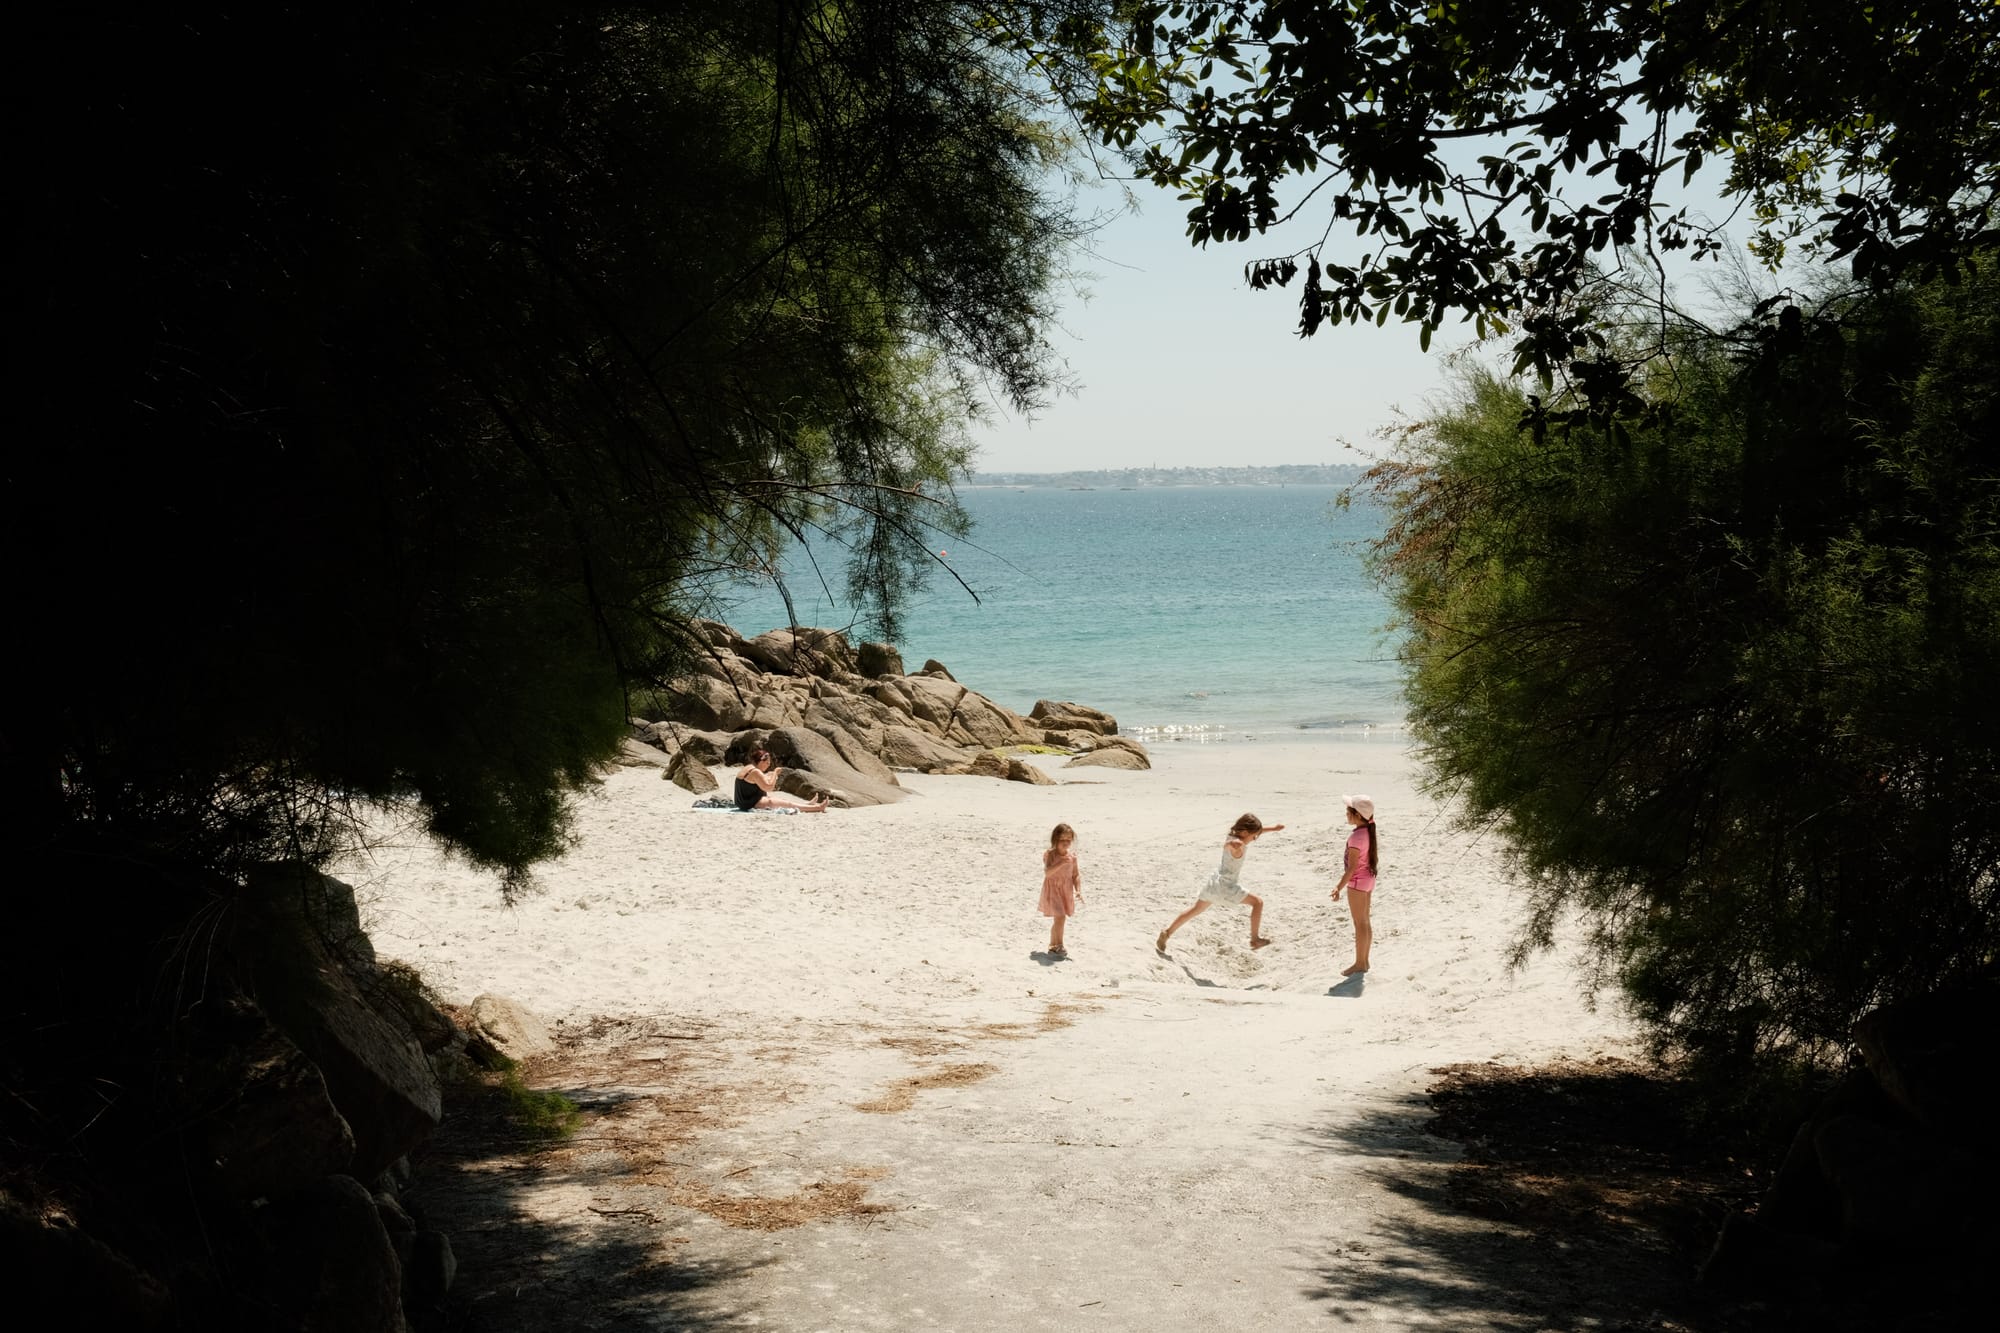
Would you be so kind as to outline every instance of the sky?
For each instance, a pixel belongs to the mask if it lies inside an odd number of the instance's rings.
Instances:
[[[1243,276],[1246,263],[1294,251],[1318,239],[1327,213],[1309,206],[1287,232],[1196,249],[1185,237],[1186,202],[1141,181],[1129,196],[1115,184],[1094,185],[1080,195],[1081,210],[1112,215],[1075,260],[1085,295],[1066,295],[1050,342],[1078,385],[1031,420],[1012,415],[995,400],[972,430],[976,471],[1052,472],[1137,467],[1364,463],[1385,451],[1375,432],[1420,414],[1449,393],[1453,355],[1511,365],[1510,339],[1476,348],[1473,327],[1452,316],[1423,352],[1416,324],[1323,325],[1310,340],[1296,336],[1298,286],[1252,291]],[[1699,216],[1727,218],[1732,206],[1718,200],[1725,164],[1715,159],[1683,190],[1672,172],[1660,196],[1672,208],[1686,201]],[[1683,299],[1694,299],[1718,268],[1666,257]],[[1360,248],[1345,223],[1328,254],[1353,262]],[[1740,248],[1748,232],[1738,227],[1728,243]]]
[[[1290,247],[1264,237],[1195,249],[1184,236],[1185,205],[1166,192],[1141,185],[1138,207],[1107,222],[1076,261],[1089,296],[1065,298],[1051,343],[1079,385],[1030,422],[992,404],[987,421],[974,427],[977,470],[1044,472],[1107,468],[1362,462],[1377,448],[1371,432],[1395,419],[1398,406],[1415,413],[1445,382],[1444,351],[1470,341],[1470,325],[1455,342],[1448,322],[1426,353],[1419,349],[1417,325],[1324,326],[1309,340],[1296,336],[1298,286],[1254,292],[1243,279],[1244,264]],[[1084,195],[1084,205],[1109,210],[1123,202],[1108,186]]]

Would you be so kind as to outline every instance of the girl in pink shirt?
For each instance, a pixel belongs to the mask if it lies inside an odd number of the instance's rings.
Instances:
[[[1344,889],[1352,889],[1348,900],[1354,924],[1355,938],[1355,961],[1342,975],[1352,976],[1369,971],[1372,937],[1370,913],[1378,866],[1378,843],[1373,800],[1365,795],[1344,796],[1347,822],[1354,827],[1346,843],[1344,872],[1330,895],[1337,903]]]

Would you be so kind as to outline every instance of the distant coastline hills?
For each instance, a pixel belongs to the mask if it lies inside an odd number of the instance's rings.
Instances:
[[[1285,485],[1348,485],[1358,480],[1366,469],[1359,464],[1326,465],[1226,466],[1160,468],[1155,467],[1075,471],[1052,473],[981,471],[971,474],[966,484],[973,486],[1051,487],[1062,488],[1141,488],[1216,485],[1268,486]]]

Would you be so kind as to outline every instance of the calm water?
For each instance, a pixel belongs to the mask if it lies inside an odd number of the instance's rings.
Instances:
[[[1363,548],[1381,529],[1380,513],[1359,503],[1345,512],[1333,506],[1339,487],[1215,487],[1131,490],[970,489],[962,496],[977,525],[967,542],[939,541],[949,563],[980,597],[976,602],[940,571],[911,604],[900,649],[910,670],[935,657],[968,686],[1024,714],[1037,698],[1069,699],[1109,710],[1127,732],[1172,727],[1199,737],[1395,728],[1402,715],[1397,668],[1383,627],[1391,610],[1363,572]],[[794,559],[785,572],[802,623],[840,628],[854,620],[853,610],[821,589],[803,559]],[[784,624],[787,618],[775,590],[746,589],[726,618],[746,635]]]

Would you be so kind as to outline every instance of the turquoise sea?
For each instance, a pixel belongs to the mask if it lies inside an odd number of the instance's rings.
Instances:
[[[1399,671],[1384,627],[1392,612],[1363,569],[1366,544],[1381,532],[1382,514],[1359,500],[1346,511],[1336,507],[1339,486],[1216,486],[1131,489],[969,488],[961,496],[977,525],[967,541],[938,540],[945,560],[978,595],[977,601],[940,570],[910,605],[900,649],[910,670],[933,657],[970,687],[1024,714],[1037,698],[1072,700],[1111,711],[1126,732],[1220,739],[1305,732],[1369,735],[1401,730]],[[822,586],[801,551],[785,562],[785,578],[802,624],[847,628],[856,613]],[[769,585],[743,589],[724,617],[747,635],[788,623],[782,600]],[[817,553],[826,568],[841,567],[837,549]]]

